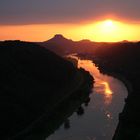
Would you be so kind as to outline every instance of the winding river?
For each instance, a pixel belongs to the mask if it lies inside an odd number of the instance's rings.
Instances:
[[[93,90],[91,94],[90,95],[90,102],[81,106],[81,114],[77,115],[77,112],[74,112],[72,116],[67,119],[67,123],[66,121],[59,129],[55,131],[55,133],[45,139],[48,140],[111,140],[113,136],[118,123],[118,116],[119,114],[122,110],[124,106],[124,99],[128,96],[128,92],[124,84],[119,80],[111,76],[105,75],[102,74],[91,60],[82,60],[75,57],[78,61],[78,67],[81,67],[90,72],[90,74],[94,76],[95,81]]]

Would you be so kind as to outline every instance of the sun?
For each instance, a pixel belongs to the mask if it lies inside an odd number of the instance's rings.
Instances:
[[[137,38],[139,35],[137,31],[138,28],[140,32],[140,28],[139,25],[132,25],[118,19],[117,20],[112,18],[106,18],[108,19],[103,19],[92,22],[91,24],[87,24],[87,25],[80,28],[79,31],[80,32],[82,36],[81,38],[88,38],[88,39],[100,42],[116,42],[124,40],[132,40],[132,38]]]
[[[105,20],[103,24],[107,27],[112,27],[113,25],[113,21],[111,20],[106,20],[106,22]]]
[[[110,42],[120,40],[118,39],[122,37],[121,36],[120,32],[123,31],[122,24],[121,22],[117,20],[118,21],[111,19],[106,19],[98,21],[97,21],[94,23],[89,25],[88,28],[87,27],[84,33],[88,31],[87,35],[88,33],[91,37],[91,38],[102,41]],[[94,34],[94,38],[93,36]]]
[[[106,20],[100,23],[101,30],[105,33],[111,33],[115,31],[116,27],[115,21],[109,19],[107,20]]]

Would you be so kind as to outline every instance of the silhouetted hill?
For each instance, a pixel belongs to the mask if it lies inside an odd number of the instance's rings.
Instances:
[[[57,42],[57,43],[62,45],[62,43],[68,43],[73,41],[70,39],[65,38],[64,36],[60,34],[56,34],[53,38],[45,42],[47,42],[52,43]]]
[[[63,54],[71,52],[74,46],[74,42],[72,40],[68,39],[66,39],[63,35],[59,34],[56,35],[51,39],[47,41],[41,43],[39,44],[50,50],[58,54]]]
[[[93,51],[98,45],[98,43],[93,42],[87,39],[86,39],[79,41],[73,41],[64,37],[63,35],[58,34],[56,35],[51,39],[47,41],[38,43],[40,45],[54,52],[59,55],[61,55],[73,53],[81,53]]]
[[[120,42],[110,43],[112,42],[94,42],[87,39],[84,39],[80,41],[73,41],[64,37],[63,35],[58,34],[53,37],[53,38],[49,40],[44,42],[40,42],[39,44],[44,47],[60,55],[62,55],[72,53],[94,53],[99,50],[103,51],[104,47],[110,47],[114,46],[112,47],[118,46],[116,47],[123,46],[138,46],[136,45],[140,42],[132,42],[125,40],[124,40]]]
[[[32,43],[16,41],[6,41],[4,42],[0,42],[0,84],[0,112],[1,110],[0,121],[1,128],[0,132],[1,134],[0,136],[3,140],[16,134],[33,121],[35,120],[42,114],[49,111],[49,108],[54,105],[65,96],[66,92],[63,92],[68,89],[75,91],[74,90],[71,84],[76,82],[74,81],[80,82],[76,77],[78,71],[73,65],[73,64],[67,61],[48,50],[43,48],[36,44]],[[85,82],[85,86],[87,84],[89,80]],[[84,74],[87,76],[88,77],[87,73]],[[80,71],[83,73],[85,71]],[[72,88],[67,88],[70,86]]]

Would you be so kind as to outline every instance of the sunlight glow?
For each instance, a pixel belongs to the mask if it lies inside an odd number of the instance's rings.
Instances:
[[[120,21],[116,21],[111,19],[107,19],[102,21],[97,21],[91,24],[86,25],[85,27],[81,28],[81,30],[86,37],[84,38],[86,38],[100,42],[114,42],[126,40],[133,41],[139,40],[140,28],[140,24],[132,24],[124,23]]]
[[[106,20],[104,23],[106,27],[110,27],[113,26],[113,21],[111,20]]]
[[[105,104],[108,105],[111,103],[112,99],[112,95],[113,93],[110,87],[108,82],[104,81],[100,83],[104,85],[104,91],[105,97],[104,95]]]
[[[105,88],[105,92],[106,96],[109,96],[113,94],[112,90],[110,88],[108,83],[107,82],[103,82],[100,84],[103,84]]]
[[[105,21],[99,24],[101,24],[100,27],[101,25],[101,30],[107,34],[110,32],[113,33],[113,31],[115,31],[117,25],[115,25],[115,23],[111,20],[107,20]]]
[[[14,40],[16,39],[28,41],[45,41],[51,38],[56,34],[63,34],[66,38],[78,41],[78,40],[87,39],[94,41],[101,42],[114,42],[126,40],[133,41],[139,40],[140,28],[140,24],[131,24],[118,21],[111,19],[104,19],[106,20],[99,21],[95,21],[91,23],[65,24],[43,24],[23,25],[0,25],[0,31],[1,29],[0,36],[0,40]]]

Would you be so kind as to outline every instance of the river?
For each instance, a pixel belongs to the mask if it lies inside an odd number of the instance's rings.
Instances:
[[[122,110],[124,106],[124,99],[128,96],[128,92],[124,84],[119,80],[111,76],[105,75],[102,74],[91,60],[82,60],[75,57],[78,61],[78,67],[81,67],[90,72],[90,74],[94,76],[95,81],[93,89],[91,94],[90,95],[90,100],[89,104],[83,104],[81,107],[82,112],[79,116],[76,111],[67,120],[59,129],[55,131],[55,133],[45,139],[48,140],[111,140],[113,136],[118,123],[118,116],[119,114]]]

